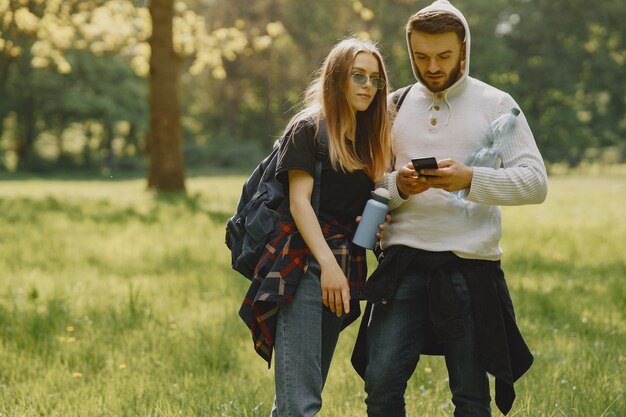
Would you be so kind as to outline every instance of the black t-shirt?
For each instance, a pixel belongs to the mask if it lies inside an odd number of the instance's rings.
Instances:
[[[322,172],[320,192],[320,211],[332,216],[342,223],[349,223],[354,221],[357,215],[361,215],[366,202],[369,198],[374,185],[371,180],[363,170],[359,170],[351,172],[345,172],[340,169],[335,172],[328,156],[322,163]],[[278,180],[288,188],[288,170],[302,170],[307,172],[315,178],[316,147],[315,134],[315,123],[311,121],[306,121],[295,127],[296,131],[292,139],[290,131],[283,139],[280,145],[276,175]]]

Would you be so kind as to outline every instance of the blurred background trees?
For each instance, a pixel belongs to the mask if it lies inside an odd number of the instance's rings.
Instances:
[[[0,0],[0,171],[148,172],[150,41],[152,26],[147,0]],[[183,158],[186,170],[204,169],[249,168],[257,163],[279,135],[322,59],[337,40],[353,33],[379,41],[387,60],[393,89],[414,81],[408,63],[403,27],[409,15],[431,2],[408,0],[227,0],[192,0],[173,2],[173,47],[178,67]],[[621,0],[605,0],[590,6],[582,0],[460,0],[452,2],[466,14],[472,30],[471,74],[511,93],[527,115],[543,155],[549,162],[576,165],[583,162],[624,163],[626,127],[626,84],[623,79],[626,56],[626,3]],[[176,159],[177,144],[163,155]]]

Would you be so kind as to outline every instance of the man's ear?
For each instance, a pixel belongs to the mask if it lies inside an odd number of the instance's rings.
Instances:
[[[460,71],[458,75],[460,79],[461,75],[465,73],[467,64],[466,55],[466,44],[467,43],[463,42],[460,53]]]

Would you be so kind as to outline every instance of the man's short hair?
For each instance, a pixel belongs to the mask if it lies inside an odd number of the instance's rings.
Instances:
[[[407,33],[412,33],[413,31],[417,31],[432,34],[441,34],[449,32],[456,32],[460,42],[463,43],[465,39],[465,29],[460,19],[452,13],[442,10],[432,10],[430,11],[418,12],[410,17],[406,26]]]

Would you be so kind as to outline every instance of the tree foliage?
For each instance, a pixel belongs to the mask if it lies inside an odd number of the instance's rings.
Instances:
[[[185,158],[188,163],[252,166],[278,137],[324,56],[336,41],[353,33],[379,41],[388,64],[392,87],[396,88],[414,81],[408,59],[403,27],[410,14],[429,4],[431,0],[320,0],[314,3],[297,0],[245,0],[213,1],[192,0],[175,2],[173,22],[173,48],[181,64],[180,87]],[[56,137],[60,155],[64,154],[65,131],[80,124],[90,150],[73,159],[80,165],[89,162],[115,169],[115,158],[145,153],[148,107],[149,38],[152,28],[146,1],[116,0],[0,0],[0,129],[0,153],[4,149],[5,164],[10,154],[26,169],[38,160],[37,145],[46,134]],[[625,31],[626,3],[620,0],[597,1],[592,7],[582,0],[460,0],[452,2],[466,14],[473,34],[471,74],[510,93],[519,102],[529,120],[542,153],[549,161],[576,164],[587,158],[614,162],[624,161],[626,125],[626,85],[622,80],[626,58]]]

